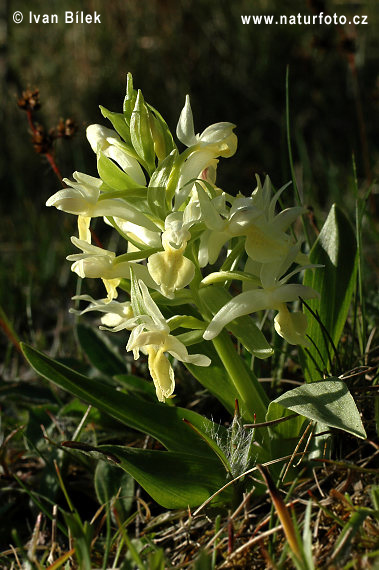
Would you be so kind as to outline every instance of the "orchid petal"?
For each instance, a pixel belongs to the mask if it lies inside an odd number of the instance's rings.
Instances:
[[[188,147],[195,145],[197,141],[194,130],[193,116],[190,101],[189,95],[186,95],[185,104],[181,112],[177,126],[176,133],[179,140]]]
[[[245,291],[232,299],[217,312],[208,326],[202,337],[206,340],[210,340],[219,334],[224,327],[226,325],[239,317],[268,308],[272,308],[272,296],[263,290]]]

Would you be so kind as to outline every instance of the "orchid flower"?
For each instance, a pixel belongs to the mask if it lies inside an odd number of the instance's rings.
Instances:
[[[72,265],[71,270],[83,278],[101,278],[108,293],[108,300],[111,301],[118,296],[117,290],[122,278],[130,279],[130,268],[132,263],[137,275],[145,280],[149,285],[156,289],[156,285],[151,278],[145,266],[133,262],[123,261],[118,261],[116,254],[112,251],[101,248],[88,243],[73,236],[70,241],[83,252],[67,256],[67,260],[75,262]]]
[[[233,235],[241,235],[246,236],[245,246],[246,252],[251,259],[261,263],[280,262],[287,254],[294,242],[292,237],[284,232],[300,215],[306,211],[303,207],[294,207],[286,209],[275,215],[275,208],[281,194],[288,185],[283,186],[272,198],[271,183],[267,176],[263,188],[257,175],[257,187],[250,198],[239,198],[235,200],[230,212],[229,232]],[[307,260],[300,252],[297,261],[303,263]]]
[[[179,140],[188,147],[195,147],[198,149],[205,149],[212,150],[214,158],[219,156],[226,157],[230,157],[236,152],[237,146],[237,138],[233,131],[235,127],[232,123],[226,122],[222,122],[211,125],[204,130],[201,134],[195,134],[194,129],[193,116],[189,96],[187,94],[184,107],[181,112],[178,123],[176,133]]]
[[[190,181],[203,178],[212,184],[215,182],[215,174],[218,162],[217,157],[221,157],[228,158],[235,154],[237,147],[237,138],[233,131],[235,127],[232,123],[224,122],[217,123],[209,126],[200,134],[195,134],[194,127],[192,110],[190,104],[189,96],[187,94],[184,107],[181,112],[178,123],[176,132],[179,140],[189,148],[184,154],[186,160],[181,165],[179,178],[176,187],[175,195],[176,193],[175,208],[178,209],[187,197],[191,189]]]
[[[192,261],[184,256],[187,243],[191,238],[191,234],[188,229],[189,224],[183,224],[181,213],[174,213],[167,216],[165,223],[165,230],[162,235],[162,244],[165,251],[155,253],[149,257],[147,267],[151,276],[160,287],[163,295],[169,298],[173,298],[176,290],[183,288],[191,282],[195,273],[195,267]]]
[[[301,313],[289,313],[286,303],[295,301],[301,298],[306,299],[318,297],[318,293],[311,288],[300,284],[291,284],[287,283],[292,276],[306,267],[300,267],[287,274],[288,270],[299,254],[300,244],[292,247],[283,261],[279,263],[275,260],[270,263],[256,263],[255,267],[260,269],[260,277],[262,288],[255,288],[241,293],[232,299],[216,313],[203,335],[204,339],[210,340],[217,336],[227,324],[241,316],[264,310],[272,309],[278,311],[274,324],[276,332],[291,344],[307,345],[308,341],[305,335],[307,323],[306,316]],[[252,272],[251,265],[248,270]],[[310,265],[306,268],[317,266]]]
[[[120,302],[114,300],[102,299],[96,300],[88,295],[77,295],[71,298],[77,301],[86,301],[90,303],[84,310],[70,309],[71,313],[82,315],[88,312],[98,311],[105,314],[101,317],[101,322],[104,326],[100,328],[117,332],[128,327],[130,321],[134,316],[130,301]]]
[[[167,353],[180,361],[206,367],[211,363],[209,358],[201,354],[189,355],[186,347],[179,339],[170,334],[170,328],[162,314],[153,300],[143,280],[136,280],[132,275],[132,288],[131,303],[135,317],[132,321],[135,325],[130,335],[126,350],[132,350],[136,360],[139,356],[140,350],[148,356],[148,365],[155,387],[158,400],[163,402],[173,394],[175,386],[174,372],[166,354]]]
[[[58,209],[78,216],[79,238],[90,243],[91,239],[89,228],[91,218],[102,216],[115,216],[123,220],[127,220],[133,223],[146,228],[151,231],[157,231],[156,226],[142,213],[136,208],[119,198],[107,198],[105,194],[101,194],[102,180],[79,172],[73,172],[74,181],[67,179],[62,179],[68,188],[61,189],[48,199],[46,203],[47,206],[54,206]]]

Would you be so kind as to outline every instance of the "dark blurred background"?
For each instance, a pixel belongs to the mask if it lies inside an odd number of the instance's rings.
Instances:
[[[68,238],[75,232],[75,218],[45,207],[46,199],[60,188],[59,183],[44,157],[35,153],[25,111],[18,109],[17,100],[25,88],[40,89],[41,108],[34,118],[48,130],[54,128],[60,119],[72,118],[79,128],[73,140],[58,141],[55,147],[56,161],[63,175],[68,177],[76,170],[96,175],[95,157],[85,139],[85,127],[92,122],[106,123],[98,108],[99,104],[115,111],[121,111],[127,71],[133,72],[135,86],[142,89],[145,99],[159,110],[174,133],[186,93],[190,93],[197,133],[213,122],[230,121],[237,125],[239,149],[235,158],[220,163],[218,183],[229,192],[250,192],[254,186],[254,173],[269,174],[277,187],[291,179],[286,142],[285,87],[286,68],[289,64],[291,132],[296,175],[305,203],[313,206],[320,220],[334,200],[353,213],[354,209],[352,154],[356,157],[359,185],[364,189],[374,182],[378,168],[377,105],[379,97],[378,66],[378,1],[318,0],[313,1],[217,0],[8,0],[0,5],[0,114],[2,129],[0,157],[1,203],[0,245],[0,303],[14,326],[28,340],[49,346],[51,339],[37,338],[47,320],[53,327],[65,313],[77,284],[64,257],[73,249]],[[240,17],[245,14],[312,15],[321,12],[346,16],[367,15],[367,25],[243,25]],[[101,13],[101,24],[64,24],[64,10]],[[59,24],[28,23],[30,10],[36,14],[59,14]],[[12,16],[17,9],[24,14],[22,24],[13,23]]]

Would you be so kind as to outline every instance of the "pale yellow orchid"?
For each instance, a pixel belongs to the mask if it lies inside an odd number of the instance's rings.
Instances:
[[[179,156],[180,166],[180,172],[175,191],[175,208],[179,209],[181,205],[185,202],[191,190],[191,180],[203,179],[214,185],[216,177],[216,170],[218,162],[217,157],[229,158],[235,154],[237,147],[237,137],[233,132],[235,125],[228,122],[222,122],[211,125],[204,130],[201,134],[195,134],[192,113],[189,97],[187,94],[184,107],[181,112],[176,131],[178,139],[188,148],[183,155],[185,158],[184,163]]]
[[[188,147],[194,147],[200,149],[212,151],[214,159],[219,156],[226,157],[230,157],[236,152],[237,146],[237,138],[233,131],[235,127],[232,123],[226,122],[222,122],[211,125],[204,130],[201,134],[195,134],[192,111],[189,96],[187,94],[184,107],[181,112],[178,123],[176,133],[179,140]]]
[[[289,268],[299,255],[300,244],[292,247],[283,261],[278,264],[276,260],[270,263],[255,263],[248,266],[249,273],[255,274],[259,268],[259,275],[262,287],[260,288],[254,287],[237,295],[218,311],[208,326],[203,336],[205,340],[210,340],[217,336],[227,324],[241,316],[264,310],[278,310],[274,323],[276,332],[291,344],[309,345],[306,336],[307,321],[306,316],[301,313],[289,313],[286,303],[296,301],[300,299],[308,299],[317,297],[318,293],[311,288],[300,284],[290,284],[286,282],[295,274],[306,268],[318,267],[314,265],[299,267],[286,275]]]
[[[118,261],[116,254],[112,251],[101,248],[88,243],[73,236],[70,241],[83,252],[67,256],[67,260],[74,262],[71,267],[72,271],[82,278],[101,278],[108,293],[108,300],[111,301],[118,296],[117,288],[123,278],[130,279],[130,268],[132,263],[136,274],[143,279],[152,287],[157,287],[151,278],[146,267],[139,264],[127,261]]]
[[[76,301],[85,301],[90,303],[84,310],[70,309],[71,313],[82,315],[88,312],[96,311],[103,313],[103,316],[101,317],[102,329],[110,330],[114,332],[129,328],[129,324],[134,316],[130,301],[120,302],[113,300],[110,301],[108,298],[96,300],[88,295],[77,295],[71,298]]]
[[[162,314],[153,300],[145,284],[142,280],[135,281],[132,276],[132,295],[131,300],[135,318],[129,321],[129,325],[134,322],[135,326],[130,335],[126,350],[133,350],[134,358],[138,359],[140,350],[148,356],[148,364],[150,373],[154,382],[157,397],[159,401],[163,402],[173,394],[175,388],[174,371],[166,355],[167,353],[182,362],[194,364],[198,366],[207,366],[211,363],[209,357],[199,354],[189,355],[186,346],[177,338],[170,334],[170,328]]]
[[[136,208],[119,198],[107,198],[105,194],[101,194],[102,180],[79,172],[74,172],[73,176],[75,180],[64,179],[63,182],[68,186],[60,190],[48,199],[46,203],[47,206],[54,206],[58,209],[78,216],[79,238],[90,243],[91,239],[89,228],[91,218],[102,216],[115,216],[123,220],[129,221],[137,225],[142,226],[153,232],[158,228],[142,213]]]
[[[245,245],[246,252],[251,259],[261,263],[280,262],[288,253],[294,243],[293,237],[284,231],[306,210],[302,207],[294,207],[283,210],[279,214],[275,214],[276,205],[281,194],[289,184],[284,186],[272,196],[271,182],[267,176],[263,188],[257,175],[257,187],[250,198],[237,198],[231,208],[228,229],[231,235],[240,236],[246,236]],[[296,262],[306,263],[306,257],[299,253]]]
[[[191,235],[187,228],[189,224],[183,224],[182,219],[178,220],[176,214],[171,214],[166,219],[165,225],[166,229],[162,235],[162,244],[165,251],[155,253],[149,257],[147,266],[150,274],[154,281],[160,286],[162,294],[169,298],[173,298],[176,290],[181,289],[188,285],[193,279],[195,272],[195,267],[192,261],[183,255]]]

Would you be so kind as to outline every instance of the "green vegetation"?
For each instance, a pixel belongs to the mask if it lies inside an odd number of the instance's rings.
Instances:
[[[2,122],[7,126],[0,155],[3,219],[1,230],[0,317],[1,376],[0,381],[0,567],[160,569],[173,568],[373,568],[379,557],[378,529],[379,509],[375,438],[379,430],[377,309],[377,168],[375,54],[375,4],[367,1],[355,6],[326,2],[324,12],[368,14],[368,26],[243,26],[240,16],[246,13],[313,13],[316,2],[274,8],[271,2],[206,2],[132,0],[125,2],[77,1],[77,10],[102,13],[102,26],[13,24],[13,11],[29,12],[28,2],[9,0],[5,23]],[[149,259],[150,273],[162,287],[147,293],[132,271],[117,284],[105,282],[109,301],[118,286],[137,320],[116,334],[99,329],[93,312],[79,316],[79,296],[104,297],[104,284],[71,273],[65,257],[73,251],[68,236],[77,234],[76,218],[45,207],[46,200],[61,188],[59,178],[77,171],[97,176],[95,157],[85,139],[85,128],[93,122],[113,126],[122,138],[122,149],[140,163],[150,185],[146,189],[134,165],[126,174],[103,152],[97,152],[97,169],[102,180],[100,208],[115,198],[159,235],[175,203],[183,160],[199,150],[192,141],[176,152],[175,126],[187,92],[191,95],[197,133],[220,120],[237,124],[238,151],[229,161],[221,157],[217,182],[232,203],[238,192],[251,196],[253,175],[269,173],[274,189],[292,179],[279,201],[276,211],[302,204],[307,207],[291,231],[292,239],[304,237],[303,249],[315,267],[293,275],[291,282],[303,288],[291,317],[302,348],[293,346],[282,307],[251,308],[228,322],[217,315],[225,305],[238,313],[234,300],[242,291],[264,291],[264,278],[244,263],[251,254],[245,234],[232,234],[228,259],[214,263],[204,274],[198,260],[202,231],[229,221],[229,208],[215,209],[217,194],[210,181],[195,183],[202,217],[180,244],[182,267],[175,282],[166,275],[172,251],[169,240],[147,245],[121,229],[118,233],[92,217],[92,242],[119,253],[112,267],[117,271],[142,257]],[[166,351],[175,343],[174,360],[156,361],[157,354],[136,360],[125,349],[131,329],[146,324],[135,346],[142,351],[144,337],[158,334],[151,321],[159,328]],[[162,385],[156,391],[152,383],[170,365],[175,372],[175,399],[164,399],[172,393]],[[123,109],[120,100],[128,70],[145,97],[133,90],[130,76]],[[62,5],[54,2],[37,10],[60,13]],[[233,137],[225,125],[221,138],[232,149]],[[308,317],[308,342],[302,332],[303,312]],[[269,308],[280,312],[275,332]],[[122,248],[127,236],[138,252]],[[319,299],[303,295],[313,289],[320,293]],[[217,321],[226,329],[217,335]],[[191,141],[187,131],[179,141]]]

